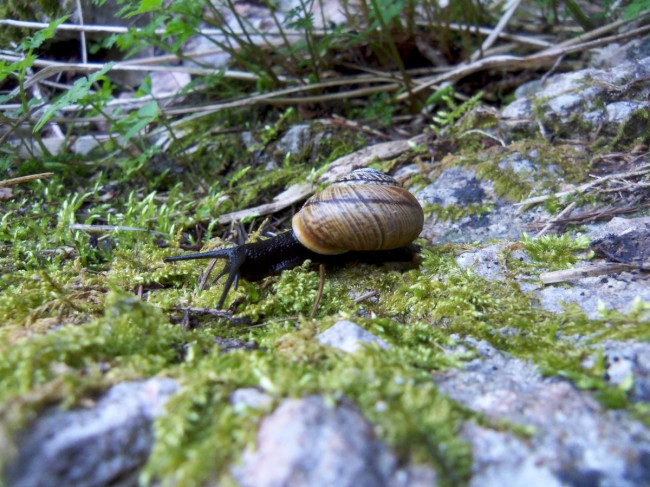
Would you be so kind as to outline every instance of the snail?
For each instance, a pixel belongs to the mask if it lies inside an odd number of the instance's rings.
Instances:
[[[390,176],[374,169],[358,169],[341,178],[328,187],[308,199],[300,211],[292,218],[292,230],[264,240],[231,248],[164,258],[165,262],[181,260],[208,258],[221,258],[227,261],[222,271],[216,276],[215,281],[227,274],[226,283],[217,308],[222,308],[228,293],[233,284],[236,290],[240,278],[250,281],[258,281],[268,276],[299,265],[307,259],[323,264],[342,263],[358,260],[373,263],[392,261],[412,261],[419,248],[411,244],[419,235],[423,226],[424,214],[421,206],[415,197]]]

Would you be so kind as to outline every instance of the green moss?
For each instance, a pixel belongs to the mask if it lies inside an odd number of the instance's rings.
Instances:
[[[637,145],[646,144],[650,143],[650,117],[646,106],[635,111],[622,123],[617,127],[617,131],[613,138],[609,143],[610,150],[620,150],[629,149]]]
[[[496,147],[489,149],[479,156],[469,157],[464,164],[475,167],[479,176],[493,182],[495,190],[498,195],[513,201],[519,201],[534,194],[546,194],[560,191],[562,183],[580,183],[584,181],[590,167],[586,153],[578,151],[575,147],[567,145],[552,145],[546,141],[525,140],[510,144],[507,149]],[[530,171],[521,171],[517,172],[505,162],[511,157],[529,159],[534,165],[534,169]]]
[[[547,234],[535,239],[524,233],[522,236],[522,244],[524,249],[534,261],[544,264],[547,269],[554,270],[564,269],[573,264],[577,261],[576,252],[586,249],[589,245],[590,239],[585,235],[573,239],[569,233],[560,236]]]
[[[595,352],[589,346],[606,339],[649,339],[641,324],[647,316],[647,305],[628,315],[611,313],[603,320],[589,320],[575,311],[560,316],[533,308],[534,301],[512,281],[490,282],[456,266],[457,247],[450,245],[424,249],[420,268],[404,272],[363,265],[329,271],[317,321],[307,320],[319,282],[318,273],[306,265],[253,285],[243,283],[238,295],[246,297],[246,313],[264,326],[237,328],[222,319],[204,318],[200,329],[191,332],[170,324],[162,310],[178,304],[212,308],[222,291],[219,284],[195,295],[196,278],[206,262],[181,262],[174,266],[161,263],[162,257],[176,252],[170,249],[159,249],[149,240],[117,251],[106,278],[90,277],[80,283],[97,290],[115,288],[130,290],[143,285],[146,303],[131,295],[113,291],[92,309],[81,312],[71,307],[70,317],[86,316],[83,325],[70,325],[16,342],[3,338],[0,378],[6,386],[2,397],[4,416],[19,425],[45,403],[72,403],[87,393],[124,379],[163,374],[175,377],[184,385],[156,423],[157,441],[143,479],[159,479],[165,484],[190,484],[199,481],[228,481],[228,469],[252,440],[264,411],[240,410],[230,403],[230,393],[241,387],[257,387],[272,396],[272,407],[286,398],[320,393],[334,403],[345,397],[353,401],[376,426],[377,435],[390,445],[402,460],[434,464],[443,484],[457,485],[466,481],[472,456],[468,445],[458,438],[459,427],[468,419],[485,423],[485,419],[439,394],[430,378],[434,372],[470,361],[475,354],[450,355],[443,350],[454,343],[450,336],[469,336],[489,342],[498,349],[537,364],[545,374],[566,377],[580,387],[593,390],[607,407],[627,407],[626,390],[606,385],[601,364],[587,370],[583,360]],[[393,345],[388,352],[372,347],[351,356],[319,345],[314,336],[339,318],[350,318]],[[19,292],[1,294],[10,308],[31,308],[50,299],[71,299],[75,284],[74,265],[52,274],[52,281],[36,281],[22,293],[37,300],[15,304]],[[574,252],[585,247],[563,236],[542,245],[537,241],[522,244],[546,266],[575,260]],[[258,351],[221,354],[211,341],[216,336],[255,340],[263,347]],[[591,343],[579,346],[560,337],[578,333],[591,335]],[[522,425],[491,424],[487,426],[527,435]],[[355,303],[352,298],[373,289],[377,297]],[[21,275],[12,276],[13,285],[28,286]],[[515,265],[504,253],[504,265]]]
[[[311,310],[316,299],[320,280],[318,272],[308,270],[311,264],[308,260],[301,267],[283,272],[272,285],[270,292],[266,295],[264,300],[255,306],[247,307],[246,314],[254,318],[261,316],[279,316],[297,314],[308,314]],[[326,307],[321,309],[321,313],[326,315],[341,307],[341,299],[335,296],[330,282],[326,284],[323,290],[323,302]]]
[[[421,266],[413,269],[351,265],[343,269],[328,269],[322,298],[315,319],[309,319],[321,277],[310,263],[256,283],[243,283],[227,297],[254,325],[234,327],[226,318],[193,316],[188,328],[172,324],[176,307],[214,308],[223,290],[223,281],[198,292],[197,281],[207,261],[162,262],[163,257],[180,253],[179,247],[213,248],[233,239],[233,232],[254,239],[263,231],[287,229],[290,210],[276,214],[270,224],[256,218],[229,229],[217,226],[218,215],[263,203],[294,182],[313,181],[333,161],[368,142],[361,129],[312,125],[312,141],[296,154],[287,154],[275,144],[298,118],[296,111],[249,106],[198,117],[173,118],[173,137],[163,146],[133,137],[125,149],[110,141],[99,152],[77,157],[66,151],[20,162],[5,150],[0,169],[11,177],[54,169],[52,179],[16,186],[13,199],[3,202],[0,232],[0,459],[6,463],[15,449],[10,437],[47,405],[71,407],[121,381],[161,375],[175,378],[183,386],[156,423],[156,444],[142,480],[165,484],[229,483],[229,469],[253,439],[262,416],[286,399],[319,393],[333,405],[350,399],[373,424],[378,437],[394,449],[401,464],[422,462],[435,466],[441,485],[465,485],[470,474],[471,450],[458,433],[466,420],[529,438],[527,425],[494,422],[441,395],[431,378],[441,370],[461,367],[478,356],[472,349],[454,354],[449,351],[466,337],[487,341],[500,351],[536,364],[545,375],[565,378],[594,394],[606,408],[626,408],[649,424],[647,403],[628,404],[631,382],[613,388],[606,381],[603,354],[586,367],[604,340],[649,340],[650,303],[639,301],[630,313],[604,311],[602,320],[591,320],[575,305],[556,315],[539,308],[535,296],[523,293],[513,276],[566,267],[588,256],[585,239],[566,236],[524,239],[503,250],[498,262],[506,268],[501,282],[489,281],[457,266],[455,259],[462,247],[423,245]],[[479,97],[458,105],[448,91],[438,93],[447,110],[437,113],[436,130],[445,134],[431,144],[443,158],[437,170],[460,164],[475,168],[480,176],[493,182],[498,194],[515,202],[531,195],[551,193],[588,179],[592,154],[546,140],[525,140],[485,150],[483,136],[466,133],[472,129],[491,130],[500,122],[494,112],[475,107]],[[392,345],[389,351],[370,346],[352,355],[321,346],[315,336],[340,319],[351,319]],[[638,111],[612,140],[603,136],[591,149],[647,143],[648,112]],[[267,410],[241,409],[230,403],[232,391],[253,386],[273,399]],[[380,94],[351,113],[386,122],[394,115],[390,95]],[[243,97],[242,82],[217,75],[196,81],[223,98]],[[416,160],[423,170],[430,167],[429,147],[421,146],[392,161],[372,161],[375,168],[390,169]],[[257,341],[260,350],[222,353],[214,343],[217,336]],[[491,211],[485,204],[459,208],[428,207],[428,211],[449,220]],[[12,0],[3,8],[18,15],[56,10],[59,3],[40,0],[34,5]],[[108,133],[129,133],[143,118],[112,112]],[[111,94],[108,82],[88,97],[97,109]],[[500,163],[517,156],[534,161],[533,172]],[[132,31],[118,41],[129,49],[144,40]],[[570,200],[549,199],[546,210],[557,214]],[[75,229],[75,223],[113,227],[101,233]],[[260,75],[258,90],[275,84],[272,70]],[[525,249],[534,263],[512,259],[514,249]],[[593,194],[570,196],[579,205],[597,202]],[[241,130],[251,131],[252,144],[245,145]],[[578,118],[574,127],[586,131],[593,129]],[[426,177],[417,175],[410,183],[423,185]],[[182,95],[198,94],[190,85]],[[539,119],[545,100],[537,100]]]
[[[250,336],[259,340],[265,351],[220,355],[216,351],[204,356],[193,353],[194,361],[182,365],[187,386],[170,404],[170,414],[160,418],[157,428],[159,439],[146,475],[184,484],[198,478],[221,480],[242,449],[253,440],[257,422],[266,411],[235,411],[228,398],[238,387],[261,387],[278,404],[283,398],[319,394],[335,403],[342,397],[350,398],[375,425],[379,436],[396,450],[400,457],[435,465],[443,484],[457,485],[467,478],[470,460],[468,445],[458,439],[458,429],[467,418],[526,437],[531,432],[523,425],[495,424],[440,395],[431,381],[431,374],[474,358],[474,354],[450,355],[442,351],[454,343],[450,335],[486,340],[498,349],[538,365],[544,374],[566,377],[581,388],[592,390],[604,406],[627,407],[626,390],[606,385],[602,362],[586,369],[584,360],[595,353],[591,346],[600,340],[633,336],[646,340],[641,324],[647,317],[647,305],[631,314],[607,316],[604,320],[587,320],[583,313],[555,314],[531,307],[531,298],[520,291],[515,282],[490,282],[456,266],[454,246],[424,250],[421,270],[399,273],[365,267],[328,274],[333,289],[343,282],[359,291],[373,286],[381,292],[375,302],[361,302],[359,310],[385,318],[364,319],[342,313],[392,345],[389,351],[371,346],[357,354],[347,354],[319,346],[314,337],[323,328],[323,321],[275,320],[250,331]],[[280,287],[308,283],[311,290],[316,284],[315,272],[300,267],[274,285]],[[580,345],[560,337],[579,333],[592,335],[592,341]],[[221,453],[216,462],[212,453],[216,445]],[[274,309],[277,314],[296,312],[291,309]],[[626,321],[626,326],[616,326],[614,320]],[[308,301],[300,311],[307,313]],[[329,324],[337,318],[330,315]],[[224,438],[235,438],[226,444]]]
[[[443,480],[455,482],[466,478],[470,464],[468,446],[456,438],[457,430],[468,413],[437,393],[426,370],[413,367],[409,359],[415,343],[431,343],[431,336],[424,338],[422,333],[403,333],[401,325],[386,320],[374,324],[404,338],[390,352],[371,347],[360,353],[350,355],[315,345],[313,337],[314,330],[307,327],[306,332],[285,332],[272,341],[266,340],[267,351],[248,353],[238,352],[222,355],[214,352],[191,363],[187,361],[187,381],[183,390],[171,400],[167,408],[174,413],[162,417],[157,423],[158,441],[147,471],[148,476],[168,479],[169,483],[188,485],[198,479],[216,479],[227,474],[226,469],[254,436],[257,421],[265,411],[237,410],[229,403],[230,394],[239,387],[261,387],[277,403],[285,397],[300,397],[310,394],[321,394],[335,404],[342,397],[351,398],[377,427],[378,433],[404,457],[437,464]],[[437,358],[438,367],[444,366],[449,361]],[[214,453],[215,449],[220,452],[216,459]]]
[[[505,168],[500,168],[497,163],[493,161],[479,164],[477,168],[477,175],[482,178],[492,181],[494,184],[495,191],[498,195],[509,199],[513,201],[519,201],[530,195],[532,189],[532,185],[516,174],[513,170]]]
[[[34,416],[35,411],[49,404],[74,405],[79,398],[123,380],[146,378],[156,374],[166,368],[183,361],[183,347],[185,343],[194,343],[202,347],[210,345],[202,332],[185,332],[179,327],[171,325],[158,308],[144,303],[135,296],[112,291],[105,300],[103,316],[82,325],[68,324],[16,343],[9,340],[5,334],[0,335],[0,380],[3,385],[0,395],[0,429],[13,433]]]

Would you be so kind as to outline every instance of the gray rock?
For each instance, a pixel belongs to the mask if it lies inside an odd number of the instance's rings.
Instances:
[[[537,458],[532,454],[531,447],[523,440],[509,433],[492,430],[478,425],[472,422],[466,422],[461,431],[461,437],[472,444],[473,453],[472,477],[469,483],[470,487],[501,487],[505,484],[515,486],[538,487],[559,487],[563,485],[548,466],[539,463]]]
[[[579,95],[573,93],[559,94],[554,98],[550,99],[547,105],[548,108],[563,121],[568,121],[568,117],[575,111],[583,106],[587,97],[593,97],[597,94],[593,90],[589,92],[584,92]]]
[[[600,68],[609,68],[638,59],[642,59],[646,57],[650,56],[650,37],[646,37],[639,39],[635,39],[624,45],[614,43],[606,45],[592,51],[590,63],[592,66]]]
[[[478,342],[484,350],[481,357],[462,370],[447,371],[434,378],[442,391],[473,410],[484,414],[489,418],[531,428],[531,437],[525,439],[507,431],[495,430],[469,422],[464,425],[462,436],[473,445],[473,464],[471,485],[476,486],[509,484],[530,486],[567,485],[593,485],[622,487],[647,485],[650,474],[650,431],[623,412],[606,411],[588,394],[577,390],[569,383],[562,380],[543,378],[533,364],[496,352],[491,346]]]
[[[411,176],[418,175],[421,173],[421,167],[417,164],[409,164],[411,165],[403,166],[393,173],[393,177],[399,181],[404,178],[407,178]]]
[[[425,238],[436,244],[448,242],[459,243],[476,242],[480,243],[495,239],[519,239],[522,233],[526,230],[527,226],[541,219],[549,219],[548,213],[540,206],[520,214],[517,208],[510,203],[497,199],[493,207],[480,215],[467,215],[455,220],[442,220],[434,218],[426,219],[421,237]],[[486,199],[485,204],[491,201]]]
[[[605,108],[608,123],[609,122],[619,124],[625,122],[631,117],[633,113],[639,110],[648,110],[650,103],[645,102],[627,101],[621,101],[617,102],[609,103]]]
[[[650,89],[646,83],[638,83],[639,89],[627,89],[628,84],[637,79],[644,79],[650,70],[650,59],[645,52],[646,41],[635,40],[619,50],[619,58],[609,57],[606,62],[599,62],[605,69],[589,68],[569,73],[561,74],[548,78],[543,84],[536,80],[518,89],[516,93],[517,99],[502,110],[504,129],[522,129],[539,131],[539,124],[556,127],[554,135],[575,135],[581,131],[587,136],[597,127],[600,135],[616,136],[622,125],[626,123],[634,112],[648,109],[649,104],[647,100]],[[632,127],[626,127],[626,136],[629,140],[642,135],[647,128],[642,124]],[[581,120],[584,124],[576,123]]]
[[[650,290],[647,273],[632,270],[628,272],[621,272],[603,276],[588,277],[557,285],[550,285],[536,292],[544,309],[555,312],[563,312],[565,304],[574,303],[584,310],[588,317],[594,319],[602,318],[602,309],[616,310],[624,313],[629,312],[637,305],[639,301],[650,302]],[[630,235],[646,235],[650,224],[650,217],[635,218],[631,219],[616,217],[604,225],[592,225],[587,234],[591,238],[593,247],[600,248],[598,242],[609,237],[610,243],[615,242],[611,237]],[[645,242],[638,242],[636,247],[626,247],[627,254],[619,253],[619,257],[627,257],[632,251],[647,252],[644,248]],[[633,264],[640,268],[644,266],[646,256],[640,254]],[[592,267],[592,263],[580,262],[574,267],[578,269]],[[618,253],[614,248],[607,251]]]
[[[528,121],[532,120],[534,107],[532,102],[525,98],[518,98],[505,107],[501,112],[503,117],[508,120],[512,125],[514,121],[522,122],[520,121]]]
[[[642,342],[625,341],[623,342],[610,340],[593,345],[594,349],[598,350],[604,359],[606,369],[604,378],[610,385],[622,386],[629,382],[629,397],[634,402],[642,401],[650,402],[650,343]],[[599,357],[595,354],[584,361],[583,366],[589,368],[594,366]]]
[[[18,456],[6,469],[5,486],[10,487],[58,487],[66,485],[76,486],[137,485],[137,470],[147,461],[153,442],[152,422],[154,418],[162,413],[164,404],[179,388],[173,379],[151,379],[144,382],[121,383],[115,386],[102,396],[92,408],[67,411],[54,409],[39,417],[31,427],[20,436]]]
[[[235,390],[230,397],[230,402],[234,405],[236,410],[242,411],[248,408],[252,409],[261,410],[265,409],[271,406],[273,399],[271,396],[257,389],[250,387],[252,388],[243,388]]]
[[[318,335],[317,339],[321,344],[337,348],[346,352],[351,353],[357,351],[364,344],[376,343],[381,349],[391,349],[390,345],[381,339],[352,322],[347,320],[343,320],[336,323],[324,332]]]
[[[650,225],[650,217],[631,218],[615,217],[604,225],[592,226],[589,230],[588,235],[592,241],[602,238],[609,234],[622,234],[634,230],[642,229]]]
[[[434,215],[426,220],[420,236],[436,243],[455,242],[484,242],[491,239],[518,239],[526,226],[535,220],[548,217],[546,211],[540,206],[521,214],[515,206],[495,195],[492,182],[478,179],[473,171],[458,167],[453,167],[442,172],[435,181],[415,194],[422,205],[438,205],[442,207],[476,205],[485,205],[485,212],[478,214],[469,214],[453,220],[441,220]],[[536,164],[528,158],[520,157],[521,161],[513,159],[504,159],[503,164],[524,171],[528,164]],[[531,153],[529,158],[535,158],[537,154]]]
[[[613,219],[598,232],[600,236],[591,240],[590,247],[609,261],[626,264],[638,269],[650,270],[650,218],[626,219],[621,218]]]
[[[330,487],[390,487],[413,486],[429,487],[435,485],[435,472],[425,467],[397,468],[397,460],[384,444],[376,439],[372,427],[355,407],[349,405],[329,406],[322,397],[313,396],[308,398],[286,400],[269,416],[263,420],[257,436],[256,450],[245,453],[242,465],[233,469],[233,476],[242,487],[284,487],[291,486]]]
[[[650,288],[645,277],[637,271],[612,274],[605,276],[589,277],[557,285],[550,285],[536,292],[539,298],[541,307],[552,312],[563,312],[566,304],[577,304],[590,319],[597,319],[602,317],[602,309],[616,310],[624,313],[631,312],[640,300],[650,303]],[[575,268],[591,266],[585,263],[578,263]]]
[[[442,172],[434,182],[418,192],[415,196],[422,204],[434,204],[442,206],[463,205],[483,202],[486,196],[487,184],[477,179],[475,173],[467,169],[459,167],[453,167]]]
[[[396,471],[388,483],[386,487],[435,487],[437,484],[437,477],[436,472],[429,467],[422,465],[418,465],[414,466],[409,466],[403,469]]]
[[[483,278],[493,281],[505,280],[508,270],[501,256],[510,244],[508,241],[495,244],[479,249],[464,252],[455,258],[457,263],[462,269],[470,269]],[[519,249],[516,249],[511,252],[510,257],[522,261],[530,262],[530,259],[526,253]]]
[[[293,155],[299,154],[307,148],[311,144],[312,138],[312,133],[311,126],[307,124],[300,125],[296,125],[291,127],[277,143],[275,147],[275,152],[279,153],[283,156],[288,153],[295,154]]]
[[[531,157],[526,157],[518,152],[516,152],[508,155],[505,159],[501,160],[498,164],[499,169],[504,170],[509,170],[522,177],[526,181],[528,182],[533,181],[538,168],[532,159],[536,159],[538,155],[531,155]]]

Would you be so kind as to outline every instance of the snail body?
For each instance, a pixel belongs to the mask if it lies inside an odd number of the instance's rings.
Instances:
[[[338,180],[327,188],[311,197],[292,219],[292,230],[266,240],[231,248],[166,258],[166,262],[180,260],[207,258],[222,258],[227,260],[225,267],[217,276],[215,280],[226,274],[228,275],[218,308],[222,308],[230,288],[237,285],[240,278],[250,281],[258,281],[268,276],[299,265],[307,259],[324,264],[340,264],[355,260],[376,263],[391,261],[412,261],[418,249],[411,244],[421,232],[424,219],[423,210],[415,197],[391,177],[374,169],[359,169]]]

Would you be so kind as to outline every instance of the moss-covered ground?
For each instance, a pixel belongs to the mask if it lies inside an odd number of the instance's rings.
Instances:
[[[223,288],[220,282],[198,293],[198,276],[206,268],[205,260],[164,264],[162,259],[208,243],[213,248],[240,232],[215,224],[219,214],[264,202],[290,184],[325,170],[328,162],[362,144],[358,137],[323,138],[316,161],[304,155],[291,155],[270,168],[251,164],[252,154],[231,135],[201,140],[191,158],[156,157],[127,174],[123,169],[88,168],[74,163],[44,166],[36,162],[14,170],[15,175],[52,169],[54,177],[14,187],[14,198],[2,203],[0,238],[0,459],[10,459],[15,446],[11,436],[48,404],[70,407],[118,382],[158,376],[174,377],[183,386],[156,424],[157,440],[143,479],[157,478],[182,485],[195,485],[199,479],[228,481],[228,468],[254,436],[262,411],[239,411],[232,406],[228,396],[240,387],[258,387],[274,398],[276,404],[284,398],[320,393],[334,403],[344,396],[355,402],[401,459],[434,464],[443,485],[460,485],[468,479],[472,451],[457,435],[464,420],[490,421],[439,394],[431,378],[436,372],[475,359],[475,353],[453,354],[446,351],[466,336],[489,341],[496,349],[536,363],[545,374],[567,378],[580,388],[591,390],[606,407],[627,408],[648,422],[648,405],[627,403],[627,389],[607,386],[602,359],[589,369],[582,365],[594,352],[590,345],[606,339],[650,340],[648,303],[641,303],[630,315],[611,312],[602,320],[590,320],[576,307],[558,315],[540,309],[533,297],[521,291],[513,276],[569,267],[578,259],[588,259],[587,242],[571,235],[513,242],[500,256],[509,276],[501,282],[490,282],[456,265],[455,257],[466,247],[423,242],[421,266],[406,271],[360,264],[328,271],[323,297],[315,317],[309,317],[319,286],[318,271],[306,265],[256,283],[243,282],[227,299],[251,325],[233,325],[228,319],[203,315],[186,320],[174,307],[214,308]],[[589,168],[575,164],[575,154],[544,142],[521,142],[511,151],[536,151],[555,168],[539,174],[541,191],[557,191],[561,182],[582,182]],[[392,345],[390,351],[372,347],[351,355],[319,345],[314,336],[341,318],[351,319]],[[468,146],[451,163],[475,167],[483,177],[495,179],[498,190],[515,201],[528,195],[529,183],[498,171],[490,156],[502,157],[507,150]],[[257,341],[259,350],[221,353],[215,336]],[[243,224],[250,231],[287,229],[289,210],[262,223],[262,218]],[[523,263],[509,256],[513,249],[525,249],[533,263]],[[93,234],[78,225],[110,225],[112,229]],[[561,338],[578,334],[591,338],[579,343]],[[361,301],[354,299],[370,291],[375,295]],[[457,218],[460,214],[447,212],[441,218]]]

